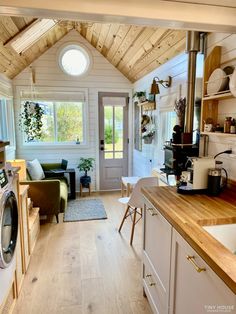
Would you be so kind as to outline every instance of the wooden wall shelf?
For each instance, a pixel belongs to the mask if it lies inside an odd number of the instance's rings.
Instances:
[[[212,135],[222,137],[235,137],[236,139],[236,134],[226,133],[211,132],[201,132],[202,135]]]
[[[137,105],[142,106],[143,110],[144,111],[155,110],[156,108],[156,104],[155,102],[151,102],[148,101],[140,103]]]
[[[230,91],[225,91],[227,92],[222,93],[224,92],[214,95],[210,95],[212,96],[205,95],[203,98],[203,100],[211,100],[215,99],[218,100],[229,99],[234,97]]]

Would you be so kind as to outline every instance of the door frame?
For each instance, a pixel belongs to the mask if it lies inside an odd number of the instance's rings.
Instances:
[[[95,143],[96,141],[96,190],[100,192],[100,169],[99,150],[100,146],[99,145],[99,105],[98,100],[99,102],[98,95],[100,93],[126,93],[129,95],[128,122],[128,136],[129,140],[128,151],[128,176],[130,176],[132,172],[132,168],[133,148],[133,114],[132,93],[132,89],[108,89],[102,88],[104,89],[95,89],[96,95],[97,108],[96,111],[96,118],[97,124],[96,131],[97,129]]]

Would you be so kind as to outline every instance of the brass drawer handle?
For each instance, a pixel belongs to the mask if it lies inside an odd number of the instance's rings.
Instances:
[[[157,213],[154,208],[147,208],[147,211],[149,211],[152,217],[153,216],[157,215]]]
[[[149,281],[149,286],[151,287],[156,285],[156,283],[151,281]],[[146,276],[145,277],[149,279],[151,279],[152,275],[150,274],[146,274]]]
[[[195,257],[193,256],[187,255],[187,257],[186,257],[188,261],[190,261],[193,265],[197,272],[199,272],[199,273],[203,271],[206,271],[206,268],[200,268],[195,262]]]

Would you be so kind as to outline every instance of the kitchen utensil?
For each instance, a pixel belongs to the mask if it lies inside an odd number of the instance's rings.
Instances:
[[[209,195],[216,196],[220,194],[220,193],[227,184],[227,177],[228,179],[227,171],[223,168],[210,168],[208,171],[208,185],[207,192]],[[224,180],[222,177],[222,172],[226,173],[225,174]]]
[[[220,68],[218,68],[214,70],[210,76],[207,85],[207,94],[209,95],[213,95],[225,89],[227,85],[228,79],[225,72]]]

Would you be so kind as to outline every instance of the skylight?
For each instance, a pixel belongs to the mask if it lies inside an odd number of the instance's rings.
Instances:
[[[23,52],[32,46],[41,37],[54,26],[55,26],[57,22],[51,19],[39,19],[32,24],[24,31],[11,40],[9,43],[12,47],[17,53],[21,53]]]

